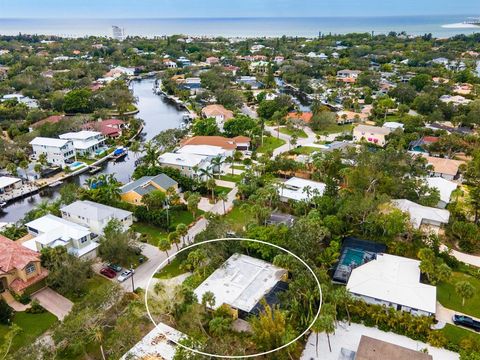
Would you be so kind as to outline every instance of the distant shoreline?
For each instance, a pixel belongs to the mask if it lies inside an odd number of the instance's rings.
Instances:
[[[442,28],[455,29],[476,29],[480,30],[480,26],[478,25],[462,23],[455,23],[451,24],[448,24],[442,25]]]

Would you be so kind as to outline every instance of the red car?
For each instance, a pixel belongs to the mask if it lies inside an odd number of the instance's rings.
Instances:
[[[101,274],[111,279],[115,278],[116,276],[116,272],[113,270],[109,268],[102,268],[100,271]]]

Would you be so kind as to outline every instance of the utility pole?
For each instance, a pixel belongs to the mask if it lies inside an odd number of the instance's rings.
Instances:
[[[131,268],[132,274],[131,278],[132,284],[132,292],[136,291],[135,290],[134,283],[134,273],[133,266],[131,263]]]

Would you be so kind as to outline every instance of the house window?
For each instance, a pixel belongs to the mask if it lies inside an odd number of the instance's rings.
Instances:
[[[80,243],[83,244],[87,242],[87,237],[85,236],[80,239]]]
[[[36,267],[34,263],[31,263],[27,265],[25,269],[26,274],[29,275],[35,272],[36,271]]]

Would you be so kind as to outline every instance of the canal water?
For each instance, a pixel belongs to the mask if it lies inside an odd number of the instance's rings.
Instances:
[[[183,120],[183,114],[184,110],[167,99],[153,93],[153,89],[155,80],[150,78],[140,80],[132,81],[130,85],[134,95],[138,98],[137,107],[140,111],[136,116],[144,121],[144,128],[141,137],[138,139],[142,142],[150,140],[160,132],[167,129],[179,127]],[[59,196],[58,189],[54,190],[48,189],[41,193],[11,203],[0,212],[0,222],[15,222],[22,219],[26,213],[32,209],[40,202],[44,200],[52,200]],[[116,163],[111,161],[105,163],[102,171],[96,174],[114,174],[117,179],[123,183],[130,182],[132,174],[135,168],[135,163],[136,159],[134,154],[129,152],[126,158],[122,161]],[[87,172],[75,178],[70,180],[80,185],[84,183],[89,176]]]

